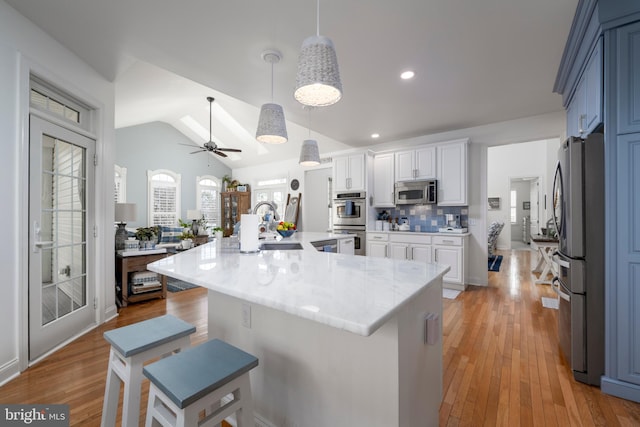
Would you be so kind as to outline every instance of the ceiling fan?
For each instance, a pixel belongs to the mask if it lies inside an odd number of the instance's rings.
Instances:
[[[204,143],[202,147],[198,150],[190,153],[191,154],[202,152],[212,152],[222,157],[228,157],[224,152],[241,152],[241,149],[229,148],[223,148],[218,146],[212,139],[211,125],[212,117],[212,103],[215,99],[212,97],[207,97],[207,100],[210,104],[210,114],[209,133],[210,137],[208,142]]]

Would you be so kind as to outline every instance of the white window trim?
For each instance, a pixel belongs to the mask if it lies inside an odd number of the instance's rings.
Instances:
[[[119,191],[118,191],[116,203],[126,203],[127,189],[127,168],[114,164],[114,184],[118,184]]]
[[[148,196],[147,203],[147,222],[148,226],[152,226],[153,224],[153,184],[152,178],[156,175],[161,174],[165,174],[174,177],[176,189],[176,223],[177,224],[177,220],[180,216],[181,208],[181,174],[165,169],[159,169],[155,170],[147,170],[147,192]]]
[[[202,206],[200,194],[201,194],[201,186],[200,181],[207,179],[212,180],[215,184],[218,195],[218,206],[216,211],[216,215],[215,222],[217,226],[221,226],[221,208],[220,203],[222,188],[221,179],[218,178],[212,175],[205,175],[201,176],[196,176],[196,209],[202,210]]]

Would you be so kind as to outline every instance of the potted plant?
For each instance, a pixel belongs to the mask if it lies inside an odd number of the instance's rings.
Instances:
[[[138,240],[140,240],[140,244],[142,249],[153,249],[157,241],[158,233],[158,229],[157,225],[152,227],[140,227],[136,229],[135,235]]]
[[[224,175],[222,179],[223,192],[224,191],[229,191],[229,185],[231,182],[232,181],[231,176],[227,175]]]
[[[193,242],[195,238],[195,235],[189,230],[185,230],[180,234],[179,238],[181,241],[181,248],[184,249],[189,249],[193,246]]]
[[[219,227],[214,227],[213,230],[215,238],[219,241],[223,236],[223,228]]]

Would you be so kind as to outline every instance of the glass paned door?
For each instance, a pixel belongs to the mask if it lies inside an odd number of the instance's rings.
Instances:
[[[30,207],[29,308],[29,359],[33,360],[92,325],[95,321],[93,298],[95,290],[88,280],[88,276],[93,238],[89,231],[93,216],[93,154],[95,150],[95,141],[36,117],[30,116]]]

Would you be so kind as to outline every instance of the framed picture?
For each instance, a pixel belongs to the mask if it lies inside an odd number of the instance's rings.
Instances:
[[[492,198],[488,198],[488,209],[491,210],[496,210],[500,209],[500,198],[498,197],[494,197]]]
[[[530,203],[529,201],[525,201],[524,203],[523,201],[523,210],[530,210]]]

